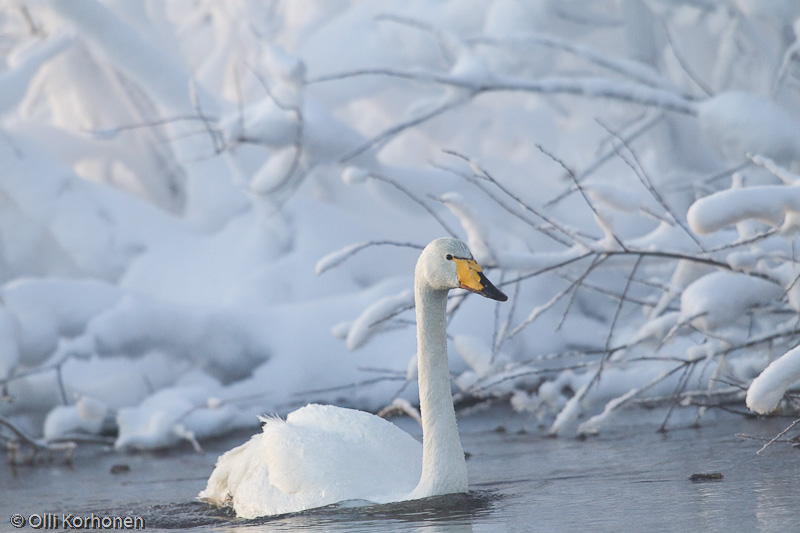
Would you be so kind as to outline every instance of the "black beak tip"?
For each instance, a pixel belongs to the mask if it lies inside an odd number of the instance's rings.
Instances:
[[[484,288],[476,293],[491,299],[504,302],[508,300],[508,296],[495,286],[481,273],[480,276],[480,280]]]
[[[484,295],[492,299],[499,301],[504,302],[508,300],[508,296],[504,293],[492,285],[491,290],[487,291]]]

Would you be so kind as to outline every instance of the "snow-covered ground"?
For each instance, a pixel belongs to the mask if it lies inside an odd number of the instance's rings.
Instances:
[[[8,423],[45,440],[111,432],[119,448],[154,448],[216,435],[235,427],[258,426],[257,414],[283,413],[312,400],[376,410],[399,398],[416,402],[412,275],[420,248],[442,234],[460,236],[511,301],[496,304],[456,293],[450,306],[451,364],[457,398],[496,398],[538,418],[551,433],[597,432],[607,418],[640,401],[674,401],[702,412],[709,404],[744,403],[748,385],[773,360],[785,353],[752,387],[746,404],[760,412],[771,411],[800,376],[800,289],[796,247],[800,216],[800,4],[792,0],[669,1],[665,0],[413,0],[400,3],[336,0],[142,0],[2,0],[0,23],[0,292],[0,434],[11,438]]]

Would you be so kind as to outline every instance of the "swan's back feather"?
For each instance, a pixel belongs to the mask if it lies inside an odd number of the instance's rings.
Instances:
[[[421,475],[421,446],[415,439],[386,420],[364,412],[327,405],[310,404],[289,414],[286,421],[276,418],[266,418],[262,433],[221,456],[206,488],[198,497],[216,505],[232,504],[238,516],[245,518],[291,512],[351,499],[363,499],[381,503],[400,499],[414,489]]]

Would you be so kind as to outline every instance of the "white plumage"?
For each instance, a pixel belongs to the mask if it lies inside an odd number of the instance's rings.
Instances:
[[[221,456],[199,499],[215,505],[230,505],[241,518],[289,513],[354,499],[385,503],[467,491],[467,471],[456,423],[450,387],[450,378],[446,347],[446,307],[448,290],[460,287],[501,301],[507,298],[486,279],[464,243],[452,237],[434,240],[426,247],[417,263],[415,279],[420,400],[424,445],[386,420],[365,412],[326,405],[308,405],[289,414],[285,421],[278,418],[264,418],[263,432]]]
[[[365,412],[326,405],[311,404],[290,413],[286,421],[276,418],[265,419],[264,432],[254,436],[246,443],[225,453],[220,459],[200,498],[217,505],[224,505],[229,495],[237,515],[246,518],[292,512],[356,498],[380,503],[400,500],[412,491],[421,477],[422,446],[412,437],[390,422]]]

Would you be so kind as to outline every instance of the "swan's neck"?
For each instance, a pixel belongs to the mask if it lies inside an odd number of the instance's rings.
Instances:
[[[418,376],[423,435],[423,457],[422,474],[419,484],[412,494],[413,499],[436,495],[463,492],[467,492],[467,473],[464,455],[458,432],[450,385],[450,377],[447,353],[446,320],[447,290],[434,290],[418,280],[415,287],[418,351]]]

